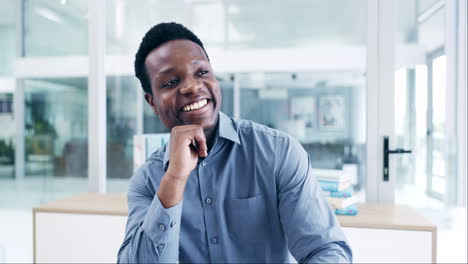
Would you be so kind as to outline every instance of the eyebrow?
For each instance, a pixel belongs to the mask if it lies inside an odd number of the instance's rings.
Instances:
[[[166,74],[170,73],[176,70],[175,67],[168,67],[161,69],[157,74],[157,75]],[[197,58],[191,62],[193,63],[191,64],[198,64],[207,60],[204,58]]]
[[[201,62],[206,61],[204,58],[199,58],[194,60],[193,59],[192,64],[197,64]]]
[[[166,68],[168,67],[164,68],[158,72],[158,75],[163,74],[165,74],[173,72],[175,69],[176,68],[172,67]]]

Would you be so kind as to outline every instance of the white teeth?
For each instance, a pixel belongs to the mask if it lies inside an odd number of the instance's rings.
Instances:
[[[198,102],[196,102],[192,104],[184,106],[182,110],[185,112],[186,112],[198,109],[206,105],[207,103],[207,99],[204,99]]]

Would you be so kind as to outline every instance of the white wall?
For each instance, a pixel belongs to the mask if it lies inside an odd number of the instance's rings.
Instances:
[[[11,263],[15,262],[32,263],[33,259],[33,245],[32,241],[33,237],[32,212],[29,210],[17,210],[1,209],[0,212],[0,263]]]

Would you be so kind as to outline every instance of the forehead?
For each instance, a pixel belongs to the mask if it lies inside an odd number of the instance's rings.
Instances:
[[[151,51],[146,58],[145,64],[149,72],[158,71],[162,68],[167,67],[176,67],[181,64],[193,61],[195,59],[203,59],[207,60],[206,55],[201,47],[197,44],[189,40],[173,40],[165,43]]]

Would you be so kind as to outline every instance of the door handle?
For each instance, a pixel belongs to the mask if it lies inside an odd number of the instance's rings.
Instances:
[[[401,154],[412,153],[412,151],[411,150],[407,150],[400,148],[398,148],[394,150],[390,150],[389,147],[389,140],[388,136],[384,136],[384,149],[383,147],[384,155],[383,177],[384,182],[385,181],[389,181],[389,155],[392,154]]]

